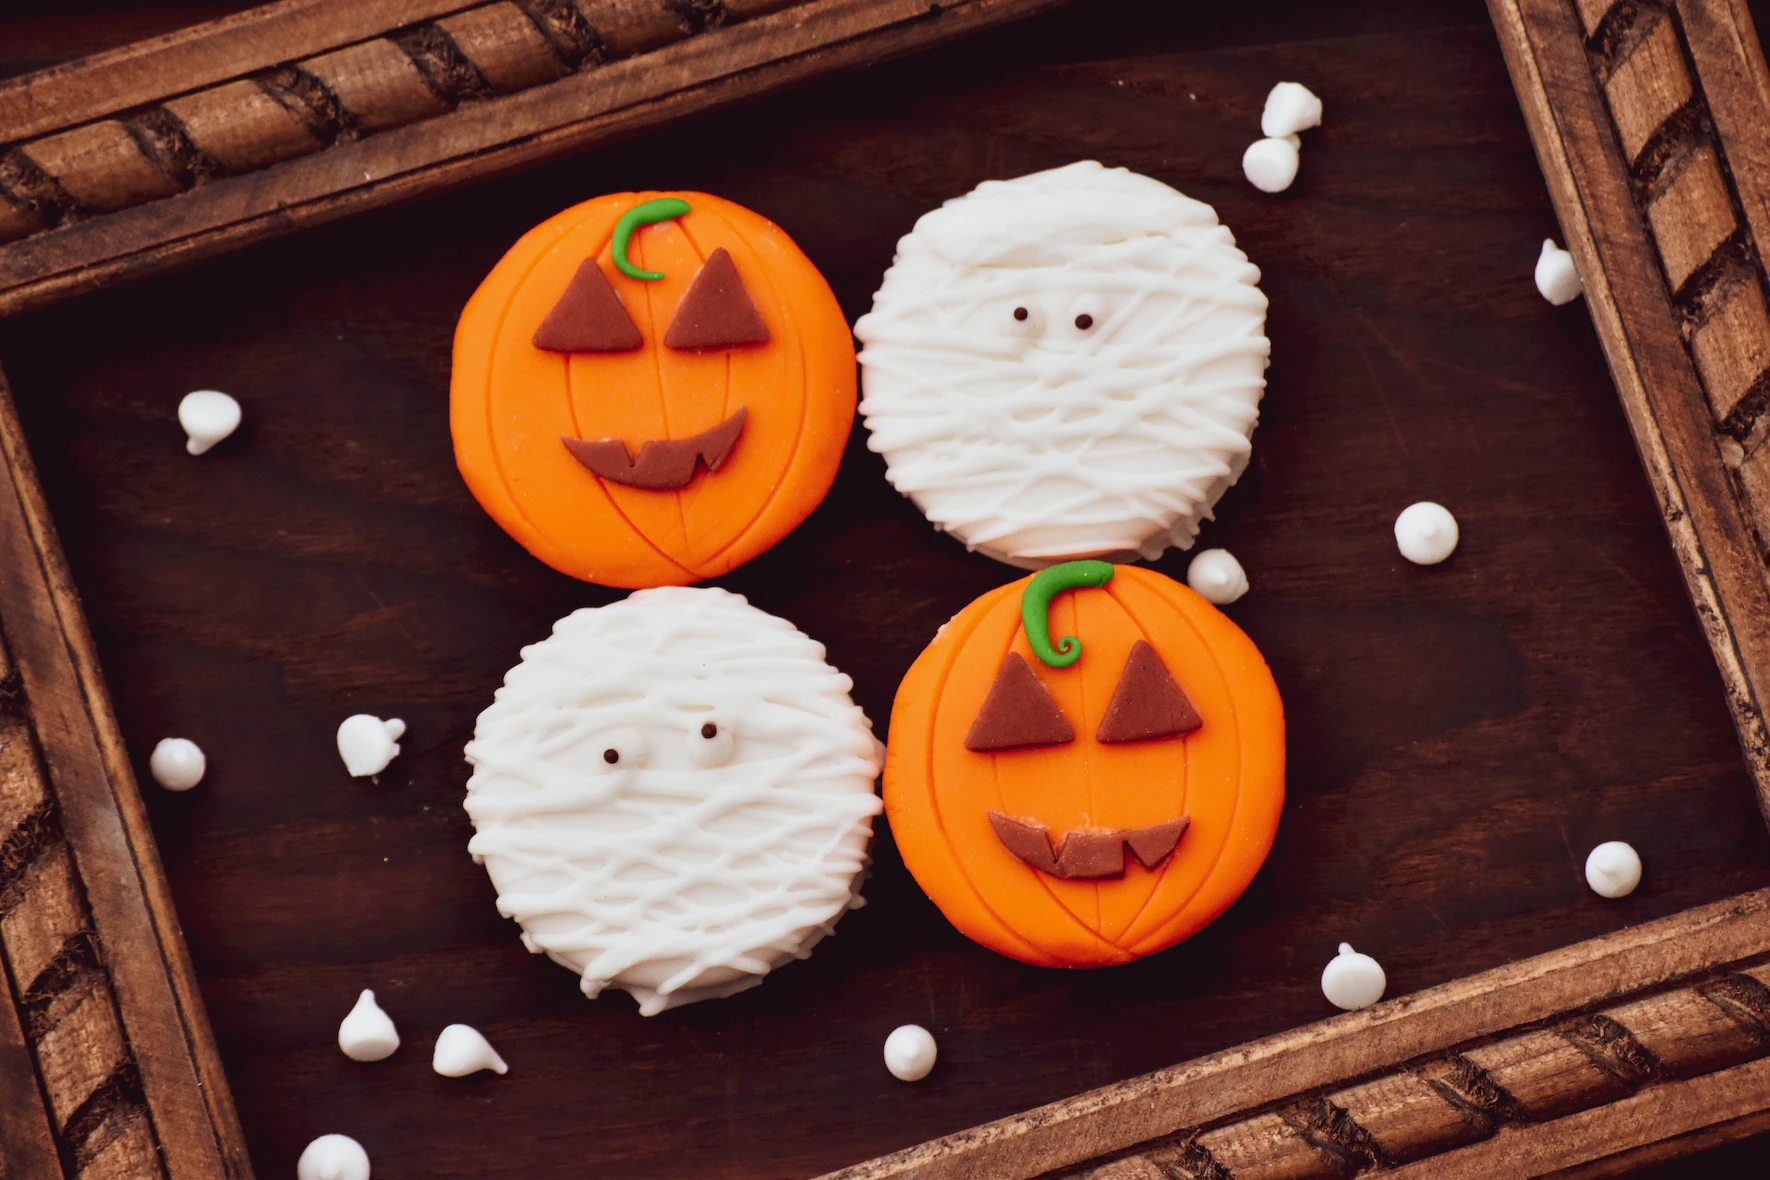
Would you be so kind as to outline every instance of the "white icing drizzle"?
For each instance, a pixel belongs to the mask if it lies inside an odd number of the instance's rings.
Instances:
[[[787,623],[715,587],[645,589],[606,607],[581,609],[557,623],[550,638],[524,649],[465,749],[473,772],[465,806],[477,830],[468,847],[498,888],[498,910],[522,924],[524,945],[580,973],[586,996],[611,986],[634,994],[644,1014],[753,987],[775,966],[806,955],[858,899],[873,817],[882,809],[873,787],[883,761],[868,720],[848,695],[853,682],[824,662],[824,648]]]
[[[1151,178],[1089,161],[1008,181],[991,181],[923,216],[903,239],[869,313],[857,322],[869,448],[885,456],[888,477],[937,527],[1000,560],[1029,569],[1081,557],[1154,558],[1170,545],[1189,547],[1215,503],[1246,467],[1269,351],[1258,275],[1211,208]]]

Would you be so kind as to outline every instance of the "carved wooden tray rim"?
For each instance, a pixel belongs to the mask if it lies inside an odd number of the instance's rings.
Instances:
[[[288,0],[0,84],[0,315],[193,261],[253,240],[523,166],[703,109],[1055,6],[1055,0]],[[831,1174],[846,1180],[909,1176],[1015,1180],[1053,1173],[1110,1180],[1225,1180],[1236,1175],[1600,1175],[1770,1128],[1770,889],[1703,906],[1161,1070]],[[1716,659],[1761,805],[1770,815],[1770,583],[1764,558],[1770,506],[1770,303],[1757,243],[1770,240],[1770,144],[1750,132],[1770,124],[1770,78],[1744,0],[1489,0],[1490,12],[1641,456]],[[142,1175],[246,1178],[251,1167],[97,662],[2,376],[0,380],[0,619],[0,952],[18,1006],[0,1005],[0,1158],[6,1175],[71,1177],[137,1160]],[[50,1060],[43,1014],[76,1007],[93,1051]]]

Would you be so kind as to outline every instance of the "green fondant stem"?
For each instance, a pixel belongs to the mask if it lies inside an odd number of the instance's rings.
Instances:
[[[1097,560],[1084,560],[1058,564],[1036,574],[1027,585],[1022,598],[1022,622],[1029,644],[1038,658],[1046,665],[1057,668],[1069,667],[1080,658],[1081,641],[1075,635],[1065,636],[1054,648],[1050,639],[1049,609],[1051,601],[1058,593],[1079,588],[1103,586],[1113,578],[1114,567],[1111,563]]]
[[[616,268],[628,277],[644,281],[660,281],[665,277],[662,272],[641,270],[628,259],[627,253],[631,236],[638,227],[683,216],[691,210],[688,203],[678,198],[657,198],[640,204],[630,209],[618,219],[613,233],[612,254]]]

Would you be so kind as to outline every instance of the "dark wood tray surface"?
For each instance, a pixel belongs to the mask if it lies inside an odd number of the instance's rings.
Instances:
[[[1316,980],[1340,939],[1379,956],[1396,995],[1770,882],[1770,848],[1703,643],[1583,308],[1548,308],[1529,285],[1538,242],[1559,235],[1490,26],[1479,4],[1233,5],[1206,18],[1157,3],[1105,0],[480,188],[309,233],[179,275],[0,324],[0,344],[138,768],[158,737],[189,735],[210,753],[210,780],[185,797],[146,788],[161,849],[260,1175],[287,1176],[309,1137],[343,1130],[367,1144],[379,1178],[470,1176],[803,1177],[1329,1014]],[[864,311],[897,239],[921,212],[979,182],[1084,158],[1132,166],[1212,203],[1265,275],[1275,358],[1252,468],[1204,537],[1239,554],[1256,589],[1229,611],[1268,654],[1290,714],[1290,795],[1274,855],[1241,902],[1194,941],[1130,967],[1078,975],[1025,968],[967,943],[922,898],[881,826],[869,902],[814,954],[745,996],[642,1020],[623,996],[586,1003],[566,971],[524,953],[466,852],[461,744],[518,650],[568,610],[617,597],[551,574],[483,517],[454,472],[445,418],[449,343],[456,312],[487,269],[522,230],[579,198],[623,187],[705,188],[779,221],[826,272],[851,318]],[[937,535],[891,490],[858,428],[829,501],[785,543],[721,582],[821,639],[882,731],[898,678],[942,620],[1013,573]],[[1289,194],[1259,195],[1238,171],[1267,87],[1283,77],[1307,81],[1328,104]],[[337,721],[360,709],[407,720],[406,752],[375,785],[348,780],[331,745]],[[1441,499],[1463,522],[1464,544],[1446,567],[1414,569],[1395,554],[1389,523],[1404,504]],[[248,410],[242,434],[201,461],[184,456],[172,408],[198,386],[231,390]],[[333,1046],[337,1022],[366,985],[398,1019],[407,1047],[383,1066],[353,1065]],[[513,1064],[509,1077],[447,1082],[428,1070],[429,1041],[452,1020],[479,1025]],[[1609,837],[1635,842],[1649,866],[1641,891],[1621,904],[1592,896],[1579,875],[1586,850]],[[910,1020],[936,1031],[942,1064],[921,1086],[893,1082],[877,1060],[885,1032]]]

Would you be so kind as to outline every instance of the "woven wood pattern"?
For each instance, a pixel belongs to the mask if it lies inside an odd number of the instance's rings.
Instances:
[[[1298,1097],[1282,1106],[1215,1127],[1192,1128],[1118,1159],[1058,1173],[1076,1180],[1220,1180],[1287,1177],[1291,1180],[1324,1180],[1374,1169],[1386,1170],[1494,1137],[1507,1128],[1556,1120],[1641,1093],[1649,1098],[1658,1087],[1770,1057],[1770,963],[1757,962],[1661,992],[1410,1063],[1406,1067],[1356,1084]]]
[[[218,1180],[250,1177],[243,1142],[135,788],[85,628],[5,384],[0,375],[0,963],[8,990],[0,1004],[0,1175],[10,1179]]]
[[[825,1180],[1031,1180],[1310,1180],[1363,1174],[1431,1178],[1539,1175],[1597,1160],[1626,1163],[1630,1153],[1714,1127],[1756,1127],[1770,1087],[1770,891],[1762,891],[1627,930],[1164,1070],[835,1173]]]
[[[15,144],[0,155],[0,243],[180,193],[212,180],[245,173],[454,111],[461,104],[540,86],[578,70],[654,49],[714,28],[790,6],[793,0],[499,0],[113,116]]]
[[[1770,428],[1770,303],[1763,266],[1703,89],[1697,84],[1683,18],[1674,4],[1629,2],[1605,8],[1581,5],[1594,72],[1600,79],[1630,171],[1636,199],[1650,227],[1670,296],[1681,317],[1683,334],[1724,441],[1721,452],[1738,475],[1764,545],[1765,522],[1770,520],[1770,456],[1763,450]]]
[[[23,1038],[40,1077],[63,1175],[82,1178],[163,1176],[157,1142],[144,1099],[140,1073],[124,1035],[112,983],[103,963],[84,892],[36,744],[18,678],[0,649],[0,950]],[[10,1161],[4,1175],[15,1174]]]

